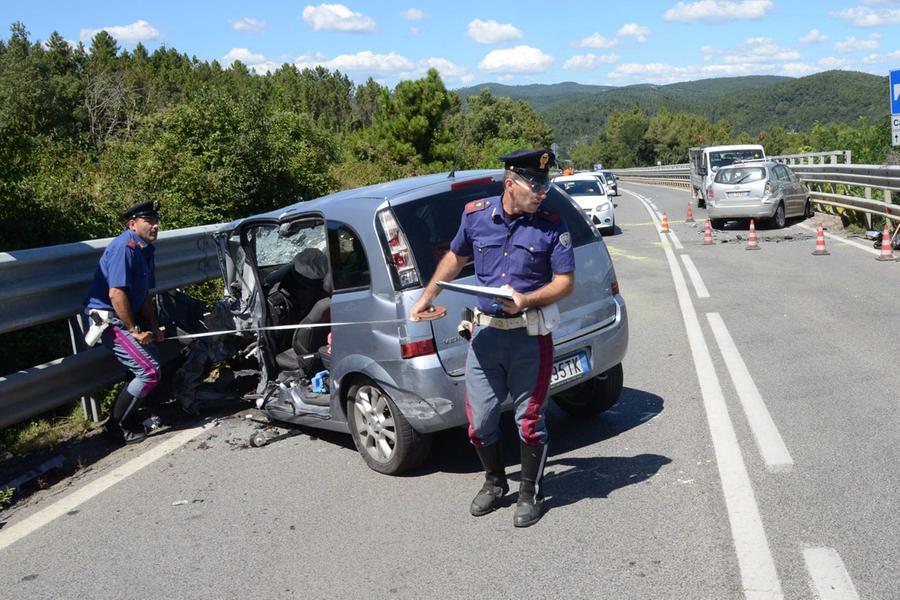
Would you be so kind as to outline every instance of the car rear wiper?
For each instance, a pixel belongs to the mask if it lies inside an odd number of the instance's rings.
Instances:
[[[736,185],[737,184],[741,183],[750,176],[753,174],[749,173],[748,173],[732,183]]]

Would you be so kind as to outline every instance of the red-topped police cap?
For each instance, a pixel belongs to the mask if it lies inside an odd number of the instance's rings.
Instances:
[[[158,200],[149,200],[136,203],[122,213],[122,217],[127,220],[141,217],[160,219],[159,210],[160,204]]]
[[[500,157],[500,160],[504,162],[504,168],[534,181],[545,183],[549,181],[549,168],[555,166],[556,162],[556,158],[554,153],[547,149],[540,149],[534,150],[522,149]]]

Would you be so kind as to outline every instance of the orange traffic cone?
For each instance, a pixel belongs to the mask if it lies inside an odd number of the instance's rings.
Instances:
[[[692,205],[690,201],[689,200],[687,207],[687,217],[685,220],[686,223],[691,223],[695,222],[692,211]]]
[[[894,261],[896,260],[893,254],[892,241],[889,227],[886,221],[883,229],[881,249],[881,253],[875,258],[880,261]]]
[[[745,250],[759,250],[760,248],[756,234],[755,223],[752,218],[750,221],[748,244]]]
[[[831,254],[826,250],[825,241],[822,222],[818,224],[817,232],[816,247],[812,254],[815,255],[827,255]]]
[[[705,225],[705,229],[703,245],[713,245],[714,243],[711,233],[711,223],[709,219],[707,219]]]
[[[662,220],[661,233],[670,233],[669,225],[668,222],[667,215],[664,211],[664,213],[662,213]]]

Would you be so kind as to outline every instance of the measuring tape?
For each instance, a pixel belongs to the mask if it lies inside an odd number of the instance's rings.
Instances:
[[[390,319],[382,320],[347,322],[339,322],[283,325],[231,330],[223,330],[217,331],[166,337],[166,340],[174,340],[193,339],[238,333],[289,330],[356,325],[366,325],[400,323],[405,323],[409,319]],[[420,313],[414,321],[432,321],[445,317],[448,310],[444,307],[432,307],[428,312]]]

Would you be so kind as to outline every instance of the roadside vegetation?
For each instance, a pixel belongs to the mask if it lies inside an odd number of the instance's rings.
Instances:
[[[32,40],[24,24],[16,22],[0,46],[0,252],[113,236],[121,230],[116,214],[140,198],[160,199],[166,229],[222,222],[344,189],[418,174],[498,166],[497,157],[519,147],[546,147],[556,139],[550,125],[528,102],[494,95],[484,88],[464,99],[447,88],[435,69],[418,79],[402,81],[391,90],[372,79],[357,85],[344,74],[319,67],[301,70],[288,63],[268,75],[256,75],[239,61],[229,65],[203,61],[165,46],[151,52],[139,43],[133,50],[122,49],[111,35],[101,30],[88,44],[72,45],[55,32],[46,40]],[[763,139],[769,154],[850,148],[857,162],[882,162],[888,152],[888,123],[861,121],[853,125],[816,125],[808,132],[789,132],[777,126],[759,133],[734,132],[729,122],[662,108],[651,116],[636,107],[612,111],[593,133],[570,148],[563,146],[563,157],[582,168],[599,161],[612,168],[685,161],[689,145]],[[53,323],[0,336],[0,376],[60,357],[70,351],[66,324]],[[78,407],[0,431],[0,450],[19,452],[84,432],[89,428]]]

